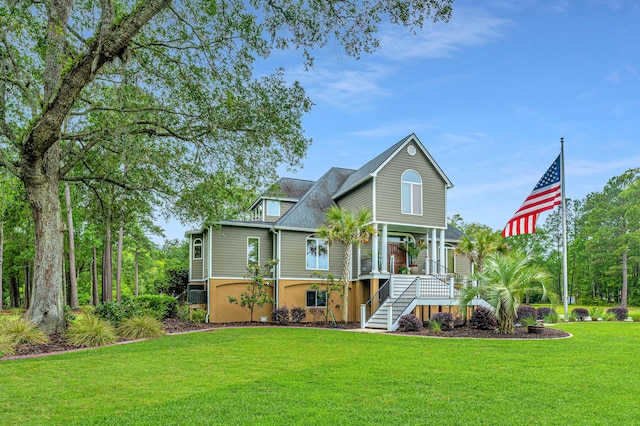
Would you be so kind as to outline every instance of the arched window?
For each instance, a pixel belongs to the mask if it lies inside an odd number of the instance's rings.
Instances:
[[[416,172],[412,170],[407,170],[402,174],[401,193],[401,212],[405,214],[422,215],[422,181],[420,175]]]
[[[201,259],[202,257],[202,241],[200,238],[196,238],[193,242],[193,259]]]

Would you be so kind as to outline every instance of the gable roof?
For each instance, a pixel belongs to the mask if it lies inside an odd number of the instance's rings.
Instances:
[[[449,188],[453,187],[452,183],[432,157],[414,133],[412,133],[401,140],[367,163],[351,175],[333,197],[335,199],[345,194],[367,180],[377,175],[380,169],[386,165],[406,144],[412,141],[418,146],[426,157]]]
[[[282,177],[275,183],[274,187],[279,188],[275,190],[269,190],[263,195],[268,196],[274,196],[278,198],[285,198],[298,199],[302,198],[307,191],[312,187],[315,182],[310,180],[306,180],[294,178]]]
[[[300,200],[275,223],[275,228],[298,228],[314,230],[321,226],[325,219],[325,212],[333,203],[332,194],[334,194],[354,172],[355,170],[333,167],[312,185]]]

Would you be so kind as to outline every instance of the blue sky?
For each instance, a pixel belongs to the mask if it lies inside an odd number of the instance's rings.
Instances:
[[[561,136],[565,138],[566,194],[568,198],[582,198],[591,192],[601,190],[609,179],[640,163],[640,3],[633,0],[489,0],[483,1],[455,0],[451,22],[442,25],[429,22],[414,36],[406,28],[383,26],[380,36],[383,47],[373,55],[356,60],[344,55],[337,46],[328,46],[317,53],[314,68],[305,73],[298,53],[282,51],[271,58],[275,66],[287,66],[287,78],[299,80],[316,105],[304,121],[306,135],[314,139],[302,169],[293,175],[282,170],[283,175],[316,180],[331,166],[357,168],[408,134],[415,133],[455,185],[448,193],[448,216],[458,213],[468,222],[479,222],[501,230],[559,153]],[[185,227],[167,227],[167,237],[182,238]]]

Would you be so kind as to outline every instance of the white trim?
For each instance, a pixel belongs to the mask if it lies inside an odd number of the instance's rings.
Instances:
[[[376,221],[377,213],[376,204],[377,206],[376,187],[377,187],[376,182],[376,177],[373,178],[372,187],[372,203],[373,217],[372,219],[374,223]]]
[[[192,264],[193,256],[192,251],[193,239],[193,235],[190,235],[189,238],[189,282],[191,282],[193,277],[192,276],[192,268],[193,268]]]
[[[203,260],[203,248],[202,237],[197,237],[199,238],[192,239],[192,245],[193,249],[192,258],[194,260]],[[200,257],[195,258],[195,252],[196,242],[199,242],[198,246],[200,247]]]
[[[208,273],[209,277],[211,277],[213,273],[213,258],[212,254],[213,248],[213,234],[212,236],[213,232],[212,226],[209,226],[208,232],[209,240],[209,244],[208,265]]]
[[[401,205],[401,214],[406,215],[419,216],[423,216],[424,208],[424,197],[423,191],[424,189],[423,180],[420,174],[416,170],[412,169],[406,169],[401,176],[401,186],[400,190],[401,200],[400,207]],[[416,186],[419,185],[420,189],[420,212],[415,214],[414,210],[414,186]],[[410,212],[404,212],[404,191],[403,189],[405,184],[409,185],[410,193],[410,200],[409,198],[410,206]],[[408,172],[412,172],[417,175],[420,182],[418,183],[410,181],[405,181],[404,177]]]

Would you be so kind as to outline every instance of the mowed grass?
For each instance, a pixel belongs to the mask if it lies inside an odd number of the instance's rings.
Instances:
[[[184,425],[195,424],[346,424],[555,424],[637,424],[640,420],[640,323],[572,323],[558,326],[574,334],[571,339],[518,341],[504,340],[437,339],[313,329],[243,328],[165,337],[156,340],[34,359],[0,361],[0,424],[114,424]]]

